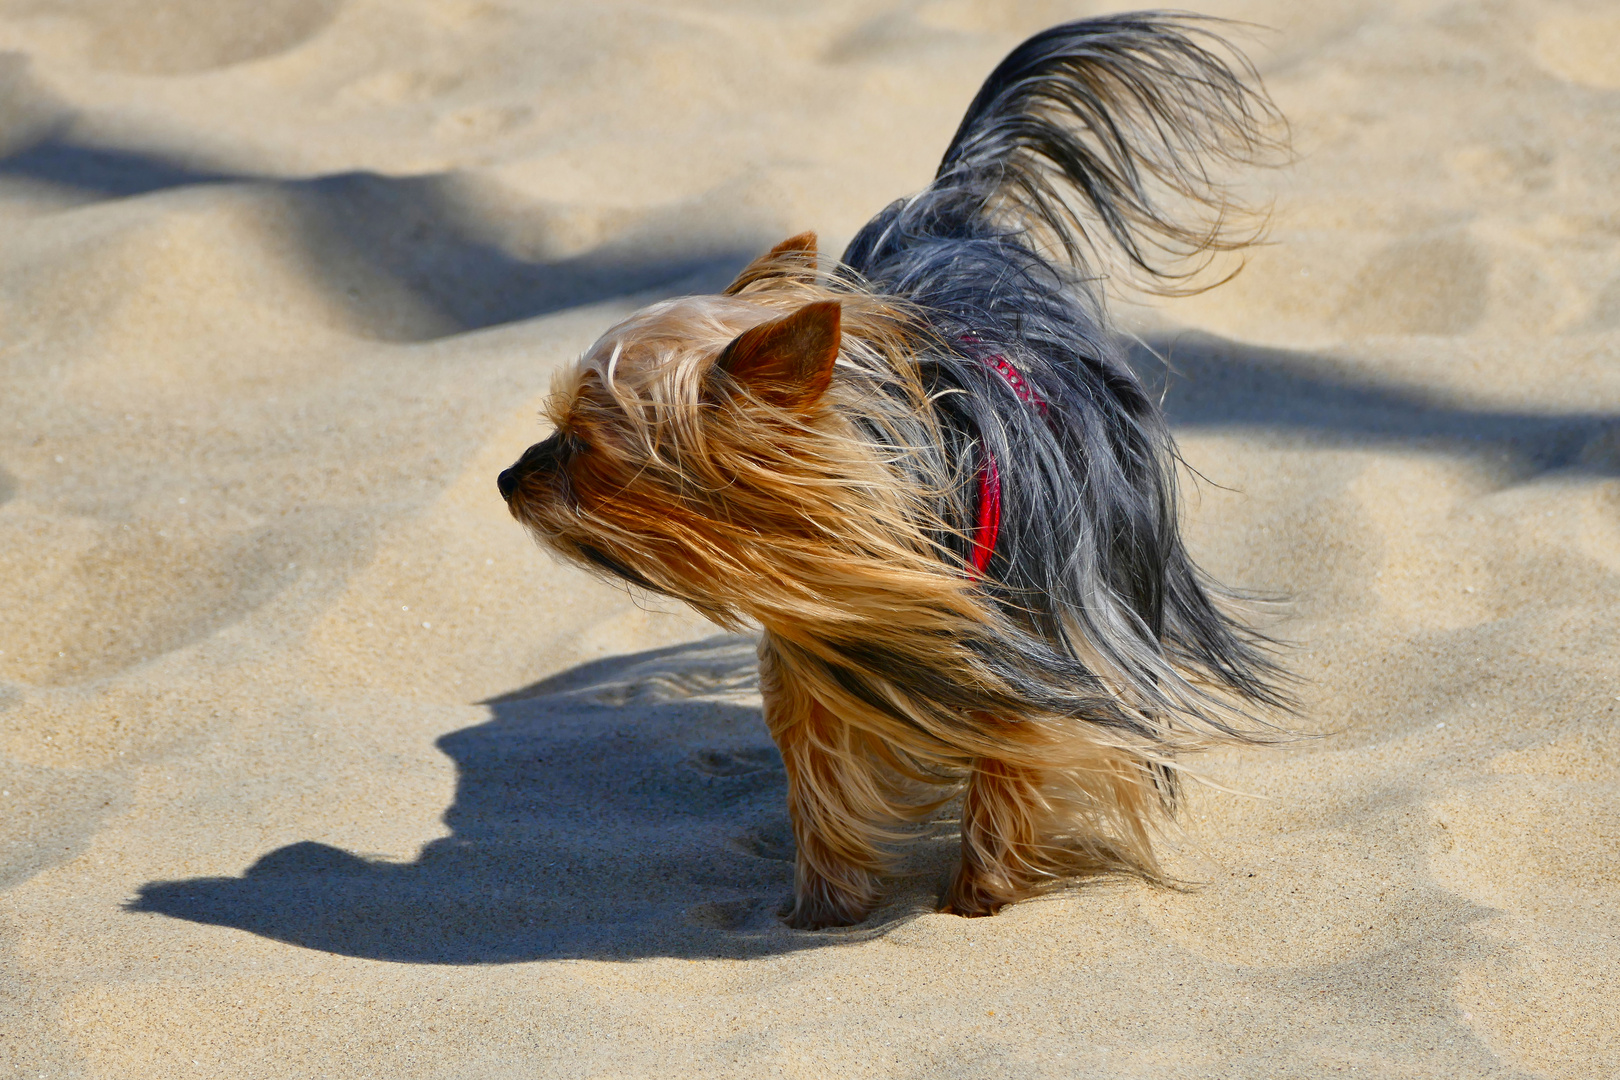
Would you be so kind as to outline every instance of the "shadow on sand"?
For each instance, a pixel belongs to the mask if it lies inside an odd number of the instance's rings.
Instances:
[[[1142,378],[1162,399],[1174,429],[1184,431],[1245,428],[1291,435],[1318,447],[1372,447],[1395,444],[1430,453],[1487,459],[1503,483],[1523,482],[1547,473],[1564,471],[1591,476],[1620,476],[1620,415],[1612,413],[1536,411],[1469,407],[1424,387],[1367,377],[1346,360],[1228,341],[1200,332],[1153,339],[1133,350],[1131,360]]]
[[[366,171],[299,179],[199,168],[158,151],[96,146],[54,136],[0,159],[0,180],[37,185],[75,199],[97,202],[203,186],[250,186],[274,192],[289,201],[305,257],[304,269],[379,339],[420,340],[489,327],[648,291],[696,277],[722,286],[731,273],[775,240],[763,234],[750,244],[715,240],[685,207],[649,215],[625,228],[619,237],[585,253],[556,258],[526,257],[513,252],[554,250],[558,210],[537,204],[518,206],[509,198],[492,208],[487,193],[468,177],[453,172],[396,178]],[[409,323],[381,318],[345,275],[356,264],[404,289],[416,311]]]
[[[944,837],[922,842],[937,871],[895,881],[889,904],[862,929],[815,934],[789,931],[776,916],[792,893],[793,855],[781,762],[759,716],[752,640],[726,637],[588,664],[491,702],[491,721],[444,736],[437,744],[459,768],[456,799],[443,818],[453,834],[427,844],[411,864],[380,862],[308,841],[267,853],[240,877],[152,883],[142,887],[129,909],[235,928],[323,951],[382,960],[453,964],[499,963],[552,958],[749,957],[865,938],[934,905],[952,854]]]

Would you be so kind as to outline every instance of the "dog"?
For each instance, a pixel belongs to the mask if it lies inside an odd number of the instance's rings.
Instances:
[[[1250,63],[1197,17],[1150,12],[1066,23],[1026,40],[999,65],[976,95],[927,190],[889,205],[858,233],[835,265],[821,267],[813,233],[791,237],[747,266],[722,294],[656,302],[613,327],[558,382],[546,410],[555,430],[497,478],[512,515],[555,553],[606,576],[684,602],[725,629],[757,628],[764,716],[785,766],[797,864],[789,926],[811,929],[860,923],[874,908],[896,848],[949,799],[961,796],[961,857],[942,910],[975,917],[1086,875],[1119,871],[1164,881],[1153,843],[1176,806],[1180,755],[1219,739],[1262,740],[1269,712],[1291,706],[1272,641],[1234,614],[1236,595],[1217,588],[1192,563],[1177,526],[1177,452],[1163,415],[1106,325],[1104,273],[1174,295],[1214,256],[1254,241],[1258,229],[1209,167],[1266,164],[1283,143],[1281,120]]]

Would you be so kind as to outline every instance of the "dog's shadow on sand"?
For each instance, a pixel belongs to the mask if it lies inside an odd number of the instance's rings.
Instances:
[[[760,717],[752,640],[721,636],[693,644],[596,661],[492,701],[489,722],[446,735],[437,744],[458,766],[457,796],[443,818],[452,835],[428,843],[411,863],[379,861],[308,840],[271,851],[238,876],[145,884],[127,909],[234,928],[342,955],[416,963],[477,964],[560,958],[633,959],[654,956],[745,958],[868,938],[936,907],[956,846],[947,834],[923,837],[908,859],[910,872],[890,881],[886,905],[860,928],[812,933],[789,930],[777,914],[793,893],[793,853],[782,764]]]

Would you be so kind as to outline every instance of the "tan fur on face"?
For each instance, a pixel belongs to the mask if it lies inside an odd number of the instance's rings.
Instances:
[[[775,279],[770,288],[741,296],[687,298],[653,306],[611,329],[558,384],[547,412],[554,424],[581,448],[551,483],[525,483],[510,502],[514,515],[567,555],[584,546],[606,551],[659,589],[693,602],[729,629],[746,623],[805,625],[842,637],[890,607],[897,595],[925,594],[927,608],[943,604],[961,618],[976,606],[961,575],[941,565],[926,531],[930,492],[904,490],[878,449],[860,438],[847,417],[862,406],[862,380],[908,376],[906,315],[873,298],[797,280]],[[812,411],[803,414],[760,399],[713,369],[716,358],[744,330],[817,301],[841,304],[844,329],[838,375]],[[921,386],[913,387],[914,409],[923,411]]]

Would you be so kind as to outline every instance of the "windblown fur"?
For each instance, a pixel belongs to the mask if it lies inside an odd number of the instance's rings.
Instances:
[[[1265,159],[1278,119],[1247,64],[1192,18],[1144,13],[1060,25],[1022,44],[989,76],[925,191],[888,207],[858,234],[835,267],[819,269],[811,235],[795,237],[749,265],[724,294],[655,304],[610,330],[559,383],[549,411],[557,430],[500,477],[513,514],[563,556],[685,602],[726,628],[758,624],[766,718],[786,763],[799,866],[792,925],[811,927],[858,922],[873,906],[890,853],[919,819],[961,791],[963,859],[946,908],[976,916],[1080,874],[1113,869],[1156,876],[1155,823],[1175,805],[1176,757],[1213,739],[1259,738],[1254,711],[1288,706],[1264,640],[1232,619],[1187,555],[1177,527],[1175,448],[1162,416],[1106,328],[1098,272],[1116,265],[1177,292],[1203,256],[1248,242],[1241,210],[1209,170]],[[995,470],[1000,516],[983,575],[973,570],[987,469]]]

